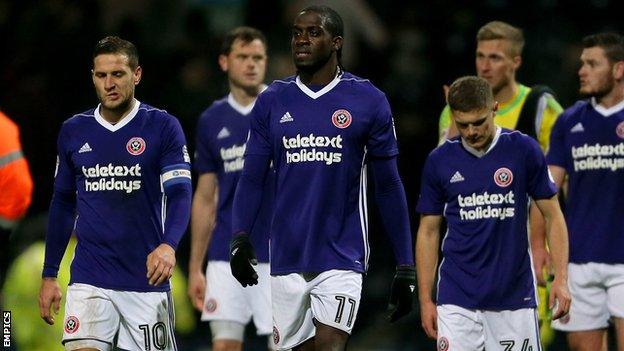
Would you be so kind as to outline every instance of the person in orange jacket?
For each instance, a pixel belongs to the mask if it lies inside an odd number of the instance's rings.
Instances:
[[[17,223],[25,214],[31,202],[33,183],[28,164],[22,152],[19,136],[19,127],[7,116],[0,111],[0,245],[3,249],[0,253],[0,289],[2,288],[9,262],[10,252],[6,249],[8,245],[11,231],[16,227]]]

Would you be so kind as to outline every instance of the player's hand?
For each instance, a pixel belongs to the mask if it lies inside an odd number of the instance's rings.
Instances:
[[[394,322],[411,312],[413,303],[414,291],[416,285],[415,266],[398,266],[393,280],[392,284],[388,309],[389,313],[388,318],[390,322]]]
[[[550,254],[546,249],[542,247],[543,248],[532,248],[533,266],[534,271],[537,278],[537,282],[539,286],[546,286],[547,282],[547,276],[549,276],[551,271],[552,271]]]
[[[437,339],[437,310],[436,305],[432,301],[428,301],[424,302],[421,301],[420,306],[421,324],[428,337],[435,339]]]
[[[568,314],[570,308],[571,302],[571,298],[566,279],[555,276],[554,280],[552,284],[549,299],[549,307],[552,311],[552,320],[555,320],[564,317]]]
[[[204,295],[205,297],[206,280],[204,275],[201,271],[189,272],[188,295],[190,299],[192,304],[198,311],[203,312]]]
[[[146,263],[148,281],[150,285],[157,286],[168,280],[172,276],[174,267],[176,262],[175,251],[172,247],[167,244],[161,244],[148,255]]]
[[[253,247],[247,234],[243,233],[235,236],[230,243],[230,265],[233,276],[236,278],[243,287],[254,285],[258,284],[258,275],[252,265],[257,265],[257,261]]]
[[[55,278],[46,277],[42,279],[42,282],[39,295],[39,302],[40,316],[47,324],[52,325],[56,322],[52,311],[57,315],[59,313],[62,296],[61,290]]]

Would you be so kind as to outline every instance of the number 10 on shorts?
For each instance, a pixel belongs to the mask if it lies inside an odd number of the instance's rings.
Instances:
[[[151,327],[147,324],[139,325],[139,329],[143,331],[145,351],[152,351],[151,345],[153,344],[155,350],[165,350],[168,341],[165,324],[162,322],[157,322]]]

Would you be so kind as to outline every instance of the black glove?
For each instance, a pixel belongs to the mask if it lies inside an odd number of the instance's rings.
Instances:
[[[388,304],[388,318],[390,322],[394,322],[406,315],[409,314],[412,308],[414,292],[416,285],[416,281],[415,266],[397,266],[395,275],[392,283],[389,303]]]
[[[257,265],[257,261],[253,247],[246,233],[235,235],[230,244],[230,265],[232,274],[239,282],[244,287],[258,284],[258,275],[252,266],[253,265]]]

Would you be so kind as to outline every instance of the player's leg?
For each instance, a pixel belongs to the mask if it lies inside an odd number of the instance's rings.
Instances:
[[[245,326],[246,325],[238,322],[221,320],[212,320],[210,323],[210,327],[212,335],[212,351],[241,351],[244,337]]]
[[[154,350],[177,351],[177,346],[174,335],[175,315],[171,292],[140,292],[107,290],[120,316],[120,325],[117,343],[117,347],[124,350]]]
[[[210,326],[212,337],[213,351],[228,351],[241,350],[244,339],[244,330],[251,317],[251,310],[246,300],[245,291],[251,288],[243,288],[235,279],[232,275],[229,263],[224,261],[209,261],[207,266],[206,275],[206,285],[204,303],[204,307],[201,318],[202,321],[210,321]]]
[[[485,338],[485,350],[502,350],[509,351],[513,350],[540,351],[542,350],[539,333],[539,324],[537,312],[534,308],[523,308],[525,309],[497,311],[483,311],[483,323]]]
[[[273,324],[271,304],[271,290],[270,267],[269,263],[259,263],[255,268],[258,274],[258,284],[254,286],[244,289],[245,299],[248,306],[252,312],[252,316],[258,335],[266,335],[268,338],[268,350],[275,350],[275,344],[273,334]]]
[[[84,284],[73,284],[68,287],[66,296],[64,326],[63,343],[66,350],[92,350],[107,351],[112,349],[112,344],[116,333],[119,327],[119,316],[106,292],[102,289]]]
[[[362,280],[362,274],[357,272],[342,270],[330,270],[320,274],[311,281],[312,288],[310,293],[311,301],[311,307],[316,324],[314,341],[316,350],[344,350],[356,319],[361,296]]]
[[[624,318],[614,318],[614,324],[616,336],[617,346],[617,350],[620,351],[624,351]]]
[[[600,265],[594,263],[578,264],[570,263],[568,267],[569,285],[572,300],[569,315],[552,322],[553,328],[559,330],[568,332],[567,337],[569,347],[571,351],[602,350],[604,346],[606,331],[610,317],[607,305],[607,292],[604,287],[605,281],[604,271]]]
[[[310,286],[302,274],[296,273],[285,275],[271,276],[271,294],[273,317],[273,336],[276,350],[309,350],[310,339],[314,338],[315,328],[313,321],[312,309],[310,307]]]
[[[482,317],[482,313],[474,310],[467,309],[454,305],[441,305],[437,307],[438,319],[438,336],[437,340],[438,350],[442,351],[453,350],[462,350],[480,351],[484,350],[485,344],[485,337]]]

